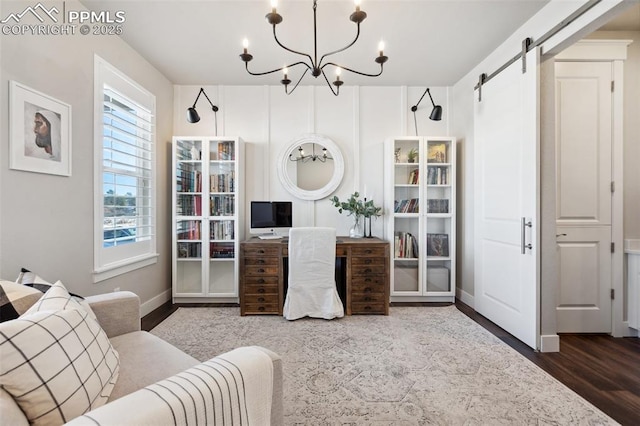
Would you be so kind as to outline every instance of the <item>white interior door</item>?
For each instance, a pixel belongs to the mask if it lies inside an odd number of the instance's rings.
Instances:
[[[535,48],[526,55],[527,73],[522,73],[521,62],[517,61],[482,86],[482,100],[475,99],[475,132],[474,141],[475,163],[475,219],[474,304],[477,311],[534,349],[538,348],[539,336],[539,149],[539,51]]]
[[[556,171],[557,182],[556,211],[558,265],[560,270],[558,304],[556,308],[558,332],[589,333],[612,333],[612,302],[611,298],[612,278],[612,257],[610,248],[612,239],[612,195],[611,191],[612,171],[612,95],[611,91],[612,71],[611,62],[557,62],[555,66],[556,82]]]

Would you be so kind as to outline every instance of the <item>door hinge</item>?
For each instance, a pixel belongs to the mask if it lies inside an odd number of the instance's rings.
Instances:
[[[611,253],[615,253],[615,244],[613,241],[611,244]]]
[[[615,191],[615,181],[611,181],[610,187],[611,191],[611,193],[614,193]]]
[[[611,81],[611,92],[613,93],[615,89],[615,81]]]
[[[611,289],[611,293],[610,291],[611,296],[611,300],[614,300],[615,298],[615,289]]]

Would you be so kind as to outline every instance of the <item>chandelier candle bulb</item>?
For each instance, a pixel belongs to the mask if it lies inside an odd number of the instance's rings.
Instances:
[[[380,41],[378,45],[378,48],[380,56],[384,56],[383,52],[384,50],[385,45],[383,41]]]
[[[248,53],[248,45],[249,43],[247,38],[244,38],[242,43],[243,49],[243,53],[246,54]]]
[[[357,12],[361,11],[360,10],[360,8],[361,0],[354,0],[356,13]]]

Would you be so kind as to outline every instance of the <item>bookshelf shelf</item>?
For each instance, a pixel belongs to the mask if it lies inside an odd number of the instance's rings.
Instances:
[[[241,138],[217,137],[174,137],[172,146],[173,184],[172,198],[173,212],[173,249],[172,294],[174,303],[207,302],[238,302],[239,260],[239,243],[243,237],[243,209],[244,205],[243,182],[243,167],[244,147]]]
[[[456,190],[455,179],[456,151],[456,138],[444,137],[413,137],[407,136],[390,139],[385,142],[385,192],[393,195],[386,198],[386,210],[394,213],[387,215],[386,236],[394,248],[391,264],[391,302],[442,301],[454,302],[455,293],[455,262]],[[418,150],[417,162],[410,163],[405,160],[410,150]]]

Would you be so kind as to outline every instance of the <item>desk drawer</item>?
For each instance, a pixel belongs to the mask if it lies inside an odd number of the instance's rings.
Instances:
[[[380,303],[384,304],[385,300],[385,296],[384,292],[380,293],[372,292],[367,293],[352,293],[351,301],[352,305],[360,303]]]
[[[385,302],[372,302],[370,303],[352,303],[352,308],[351,312],[353,315],[362,314],[379,314],[383,315],[386,314],[385,306]]]
[[[278,257],[280,253],[281,247],[259,247],[243,246],[244,254],[245,257],[263,257],[267,256]]]
[[[386,257],[386,246],[377,246],[375,247],[352,247],[352,257]]]
[[[279,315],[278,303],[248,303],[248,302],[244,304],[244,308],[243,315],[248,315],[266,314]]]
[[[261,304],[266,305],[278,305],[278,293],[268,294],[248,294],[247,295],[245,291],[244,303],[251,305],[255,304],[257,305]]]
[[[245,255],[244,260],[245,265],[262,265],[277,266],[279,261],[279,257],[246,257]]]
[[[258,283],[254,284],[248,284],[246,281],[243,286],[243,291],[242,289],[244,295],[262,295],[273,294],[278,295],[278,289],[277,282],[274,284],[262,284]]]
[[[278,280],[278,276],[257,275],[253,276],[246,276],[245,274],[243,284],[245,287],[253,285],[264,285],[275,286],[277,289]]]
[[[353,266],[371,265],[375,265],[377,266],[381,265],[384,266],[386,262],[386,258],[380,257],[353,257],[351,260]]]
[[[280,269],[278,265],[246,265],[245,261],[244,273],[246,277],[253,276],[267,276],[269,275],[277,277]]]
[[[351,272],[354,277],[363,275],[367,276],[376,275],[385,275],[385,267],[384,263],[367,265],[363,264],[357,264],[352,261]]]
[[[384,276],[373,276],[371,277],[353,277],[351,284],[351,293],[385,293],[386,281]]]

